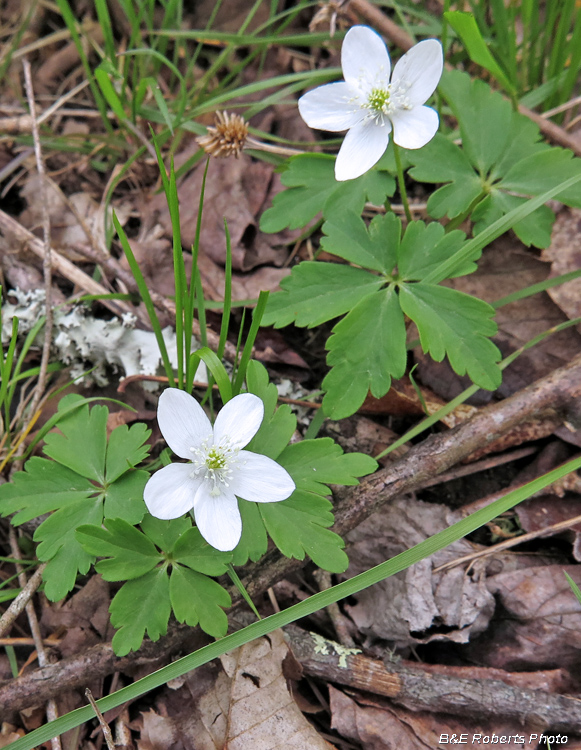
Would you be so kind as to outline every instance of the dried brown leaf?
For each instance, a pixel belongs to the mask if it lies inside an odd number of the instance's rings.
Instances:
[[[345,737],[361,743],[363,750],[425,750],[447,746],[458,746],[460,736],[464,735],[461,748],[481,748],[483,744],[489,744],[492,734],[498,735],[497,744],[507,750],[534,750],[538,742],[529,742],[529,734],[535,728],[502,722],[485,724],[467,720],[458,721],[448,716],[419,712],[412,712],[390,704],[385,700],[355,694],[351,697],[329,685],[332,719],[332,727]],[[524,736],[524,742],[514,742],[514,735]],[[512,736],[512,740],[500,743],[499,738]],[[443,735],[447,735],[445,744],[439,742]],[[488,741],[482,741],[482,735],[488,736]]]
[[[494,600],[487,588],[485,580],[486,562],[476,561],[468,576],[462,565],[432,575],[432,569],[475,551],[478,547],[465,540],[460,540],[408,569],[357,594],[358,604],[346,607],[360,630],[368,636],[393,641],[400,646],[437,640],[467,641],[471,634],[477,634],[485,629],[494,610]],[[407,498],[399,498],[384,509],[370,517],[348,535],[350,554],[349,576],[356,575],[411,547],[452,524],[457,516],[445,506],[425,503]],[[441,625],[445,626],[445,633],[438,632]]]

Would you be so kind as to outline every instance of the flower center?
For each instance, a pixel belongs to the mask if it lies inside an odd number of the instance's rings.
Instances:
[[[388,107],[390,96],[389,85],[387,89],[378,88],[374,88],[371,92],[368,99],[367,106],[371,109],[376,112],[388,113]]]
[[[214,446],[208,452],[206,458],[206,465],[209,469],[213,470],[224,469],[227,463],[226,457],[219,449]]]
[[[233,473],[239,462],[237,457],[240,448],[232,444],[231,438],[225,436],[218,445],[212,442],[212,438],[208,437],[198,446],[189,448],[193,455],[192,463],[193,469],[191,478],[202,478],[210,484],[210,495],[219,496],[225,488],[229,487],[229,483]]]
[[[370,115],[377,121],[381,121],[384,116],[388,116],[398,109],[408,110],[413,108],[407,93],[411,85],[403,81],[396,81],[395,83],[391,83],[384,87],[379,86],[371,90],[364,107],[370,111]]]

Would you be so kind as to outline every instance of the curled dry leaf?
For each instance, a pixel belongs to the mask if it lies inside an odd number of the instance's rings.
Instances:
[[[404,571],[381,582],[357,595],[358,603],[347,609],[360,630],[373,639],[381,638],[402,646],[439,640],[466,642],[470,636],[482,632],[486,627],[494,610],[494,600],[485,583],[486,564],[478,560],[471,568],[469,576],[462,565],[432,575],[432,569],[474,551],[476,546],[465,540],[460,540]],[[371,516],[346,537],[351,542],[349,576],[353,576],[411,547],[456,521],[456,515],[445,506],[425,503],[407,498],[399,498],[384,509]],[[441,633],[438,627],[444,625],[446,633]]]
[[[544,565],[499,574],[490,578],[487,583],[490,592],[498,598],[504,610],[502,618],[496,621],[484,638],[468,647],[468,653],[480,663],[507,670],[530,670],[536,668],[576,668],[581,654],[581,608],[564,574],[565,570],[577,584],[581,586],[581,573],[578,566],[556,565]]]
[[[474,736],[485,735],[512,736],[511,741],[502,743],[503,750],[533,750],[537,745],[536,740],[532,743],[528,742],[530,732],[534,732],[535,727],[525,727],[516,723],[501,722],[484,724],[466,719],[458,721],[449,716],[420,712],[414,712],[395,706],[384,699],[372,698],[358,694],[351,697],[329,685],[332,720],[332,725],[342,736],[360,743],[363,750],[392,750],[396,748],[404,748],[408,750],[424,750],[428,748],[444,747],[440,743],[441,735],[458,738],[463,734],[467,734],[466,740],[461,746],[465,748],[477,748],[483,744],[473,740]],[[524,743],[514,742],[514,735],[525,735]],[[457,740],[451,744],[459,744]]]

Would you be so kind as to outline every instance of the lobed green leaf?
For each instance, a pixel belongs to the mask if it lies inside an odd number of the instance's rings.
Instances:
[[[201,628],[210,635],[217,638],[225,636],[228,628],[228,618],[223,609],[231,606],[231,598],[227,591],[215,581],[202,574],[178,565],[174,565],[171,572],[169,588],[170,601],[176,618],[179,622],[184,622],[193,627],[199,623]]]
[[[405,322],[395,289],[391,287],[365,297],[334,327],[333,332],[327,343],[328,352],[327,361],[332,368],[323,381],[323,388],[327,391],[323,400],[323,405],[326,414],[334,419],[340,419],[354,413],[362,404],[369,390],[377,399],[389,391],[392,377],[399,378],[404,375],[407,359]]]
[[[489,390],[495,390],[501,382],[501,371],[497,363],[501,358],[500,352],[488,337],[496,333],[497,327],[492,318],[495,312],[490,305],[467,294],[445,287],[419,283],[411,285],[402,285],[400,289],[400,302],[403,310],[416,324],[424,352],[428,352],[437,361],[441,361],[447,355],[453,370],[460,375],[468,374],[475,384]]]
[[[340,213],[347,208],[360,213],[367,200],[380,205],[395,192],[395,179],[384,170],[394,160],[386,154],[374,169],[354,180],[342,183],[337,182],[334,175],[334,157],[322,154],[300,154],[290,158],[281,177],[282,184],[289,188],[275,196],[272,207],[262,214],[260,222],[261,231],[272,233],[277,232],[287,227],[294,229],[305,227],[317,214],[322,212],[325,218]]]
[[[171,610],[169,579],[165,569],[157,568],[142,576],[124,584],[114,597],[110,606],[111,622],[117,630],[112,641],[113,649],[118,656],[123,656],[140,647],[146,632],[153,642],[166,633]]]
[[[345,265],[306,261],[294,267],[291,274],[280,282],[282,290],[271,295],[262,321],[263,325],[274,325],[278,328],[294,322],[299,327],[313,327],[346,313],[366,297],[381,288],[386,281],[365,271]]]
[[[150,539],[132,525],[121,519],[110,519],[104,521],[104,526],[82,525],[78,527],[76,537],[85,550],[96,557],[107,558],[96,563],[95,567],[105,580],[112,581],[130,580],[146,574],[162,561],[162,557]]]

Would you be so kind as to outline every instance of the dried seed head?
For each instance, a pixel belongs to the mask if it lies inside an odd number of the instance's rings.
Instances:
[[[341,29],[347,28],[349,24],[347,10],[344,6],[346,0],[328,0],[319,3],[319,9],[313,17],[309,25],[309,31],[314,32],[321,26],[329,25],[331,38],[334,36],[337,26]]]
[[[242,116],[225,112],[217,112],[215,116],[215,125],[207,127],[207,134],[197,138],[198,144],[210,155],[217,157],[225,157],[234,156],[238,158],[245,145],[248,134],[248,127]]]

